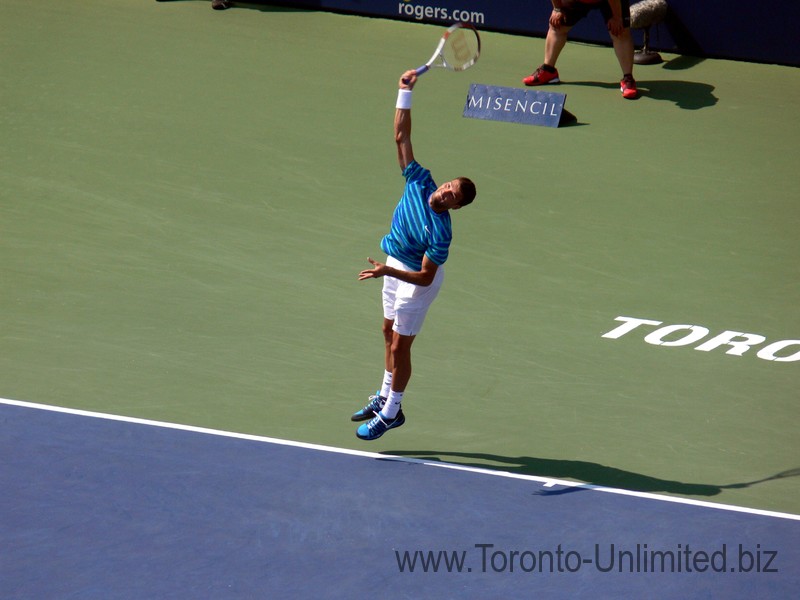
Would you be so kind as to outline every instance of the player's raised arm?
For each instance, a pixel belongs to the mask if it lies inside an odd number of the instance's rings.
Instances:
[[[417,79],[417,73],[413,70],[405,72],[400,78],[394,123],[394,130],[398,153],[398,160],[402,171],[414,160],[413,151],[411,141],[411,115],[412,91]]]

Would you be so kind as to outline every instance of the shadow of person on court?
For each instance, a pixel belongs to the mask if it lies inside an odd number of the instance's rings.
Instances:
[[[680,55],[662,64],[661,67],[666,70],[678,71],[691,69],[704,62],[706,59],[701,57],[684,55]]]
[[[640,93],[652,99],[674,102],[680,108],[687,110],[697,110],[713,106],[718,103],[718,98],[713,94],[715,87],[709,84],[687,81],[665,80],[652,80],[639,83]]]
[[[690,110],[697,110],[717,105],[718,99],[713,93],[716,88],[709,84],[688,81],[636,79],[640,97],[633,101],[639,101],[646,98],[663,101],[672,102],[681,109]],[[613,89],[618,88],[617,84],[592,81],[581,81],[573,82],[564,82],[572,85]]]
[[[791,469],[762,479],[746,482],[722,485],[698,483],[691,483],[663,479],[586,461],[551,459],[521,456],[511,457],[481,453],[423,451],[387,451],[386,454],[434,462],[449,462],[442,457],[454,457],[461,460],[452,464],[546,478],[575,480],[588,484],[640,492],[665,492],[679,495],[708,497],[718,495],[725,489],[740,489],[768,481],[800,475],[800,468]],[[568,488],[564,489],[545,490],[542,495],[561,494],[579,490],[582,488]]]

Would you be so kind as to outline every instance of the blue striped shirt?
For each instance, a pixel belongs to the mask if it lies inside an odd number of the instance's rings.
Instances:
[[[429,196],[438,188],[428,170],[419,165],[416,161],[412,161],[402,172],[407,181],[404,192],[394,212],[390,232],[381,240],[381,250],[417,271],[421,270],[423,256],[427,255],[430,260],[441,266],[447,260],[452,236],[451,219],[448,211],[436,214],[428,203]]]

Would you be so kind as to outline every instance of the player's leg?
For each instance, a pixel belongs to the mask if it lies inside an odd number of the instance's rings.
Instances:
[[[390,376],[393,371],[393,366],[392,347],[394,335],[393,327],[394,323],[394,319],[390,319],[384,318],[382,329],[384,339],[385,365],[385,370]],[[391,379],[389,382],[389,390],[391,386]],[[384,386],[386,385],[386,381],[384,381]],[[388,388],[384,390],[388,392]],[[387,394],[380,394],[385,396]]]
[[[633,74],[634,58],[634,45],[630,29],[626,27],[620,36],[611,35],[614,50],[623,75],[620,86],[623,97],[631,99],[638,97],[638,92]]]
[[[546,36],[545,45],[544,62],[530,75],[523,79],[523,83],[528,86],[534,86],[560,82],[558,71],[555,66],[562,50],[568,41],[568,31],[571,28],[563,25],[557,29],[550,27]]]
[[[623,74],[632,74],[634,63],[634,45],[630,29],[626,28],[620,36],[611,36],[614,49]]]
[[[523,83],[528,86],[533,86],[559,82],[560,78],[556,65],[560,55],[568,40],[568,35],[572,27],[587,15],[592,6],[578,2],[564,1],[558,15],[560,21],[557,26],[549,25],[545,41],[544,62],[530,75],[523,79]]]
[[[411,359],[411,348],[415,338],[421,329],[430,306],[438,294],[444,280],[444,268],[440,266],[430,286],[416,286],[402,281],[397,284],[393,309],[394,321],[392,327],[392,339],[387,366],[391,363],[392,371],[391,390],[381,410],[368,422],[361,425],[356,433],[359,438],[366,440],[374,440],[390,429],[404,425],[405,419],[402,409],[402,400],[412,372]],[[391,259],[392,266],[406,270],[410,269],[398,261]]]
[[[545,41],[544,65],[555,68],[557,62],[560,55],[568,40],[568,33],[572,28],[566,25],[562,25],[557,29],[550,27]]]
[[[394,419],[400,411],[402,400],[404,394],[412,373],[411,348],[416,335],[402,335],[395,330],[391,346],[392,364],[393,364],[391,389],[381,413],[385,418]]]
[[[630,28],[630,4],[628,0],[621,0],[620,4],[623,30],[619,35],[615,35],[609,31],[616,57],[622,72],[622,78],[620,82],[620,89],[624,98],[631,99],[638,97],[638,93],[635,80],[633,76],[634,56],[634,44]],[[602,4],[600,10],[607,23],[612,17],[611,9],[607,4]]]
[[[404,335],[395,330],[393,336],[391,347],[392,377],[391,389],[382,407],[371,420],[359,426],[356,432],[357,437],[364,440],[374,440],[381,437],[387,430],[402,426],[405,422],[405,417],[402,411],[402,402],[406,387],[411,377],[411,347],[416,335]]]
[[[385,368],[382,378],[381,385],[375,393],[369,397],[367,405],[352,415],[351,420],[357,422],[372,419],[383,407],[390,392],[393,374],[393,366],[391,350],[393,335],[393,328],[396,311],[396,298],[399,281],[390,277],[383,277],[382,299],[384,319],[382,325],[382,333],[384,341],[384,364]]]

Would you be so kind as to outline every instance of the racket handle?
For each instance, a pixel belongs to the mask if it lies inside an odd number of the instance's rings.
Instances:
[[[425,64],[427,65],[423,65],[415,70],[416,73],[418,77],[419,76],[423,74],[429,70],[430,69],[429,65]],[[409,80],[405,78],[403,78],[403,83],[409,84]]]

